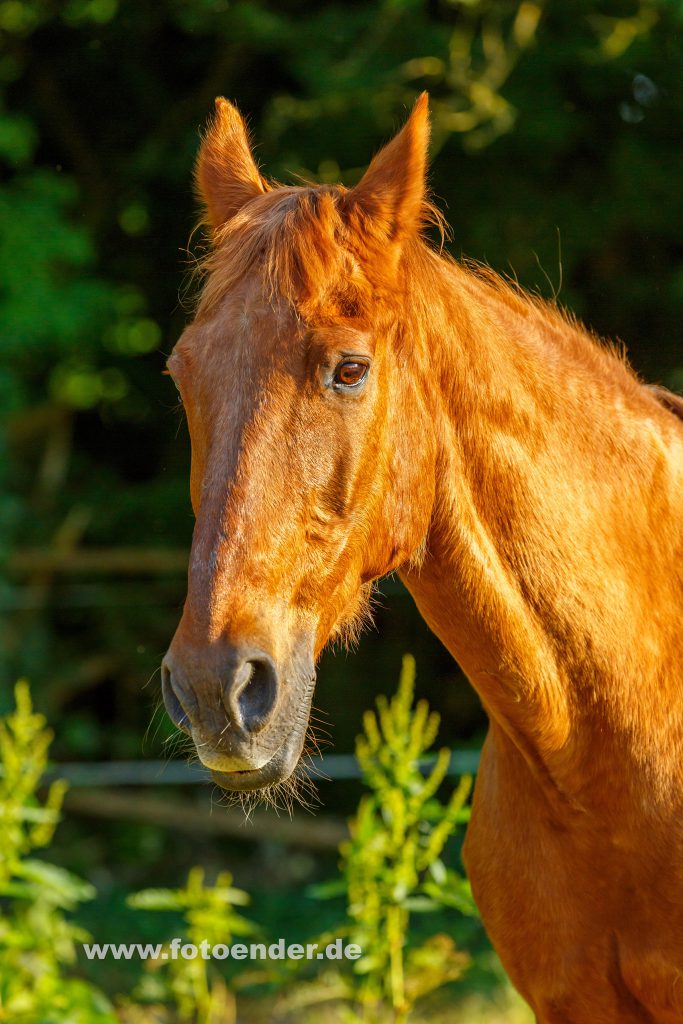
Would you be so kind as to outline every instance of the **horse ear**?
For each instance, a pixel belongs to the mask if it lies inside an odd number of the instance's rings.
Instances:
[[[204,221],[214,232],[235,215],[247,202],[268,190],[268,186],[260,174],[250,148],[246,124],[236,107],[221,96],[215,100],[216,111],[203,139],[195,166],[195,182],[197,193],[205,212]]]
[[[369,229],[372,235],[379,236],[379,240],[399,243],[419,230],[423,220],[425,201],[427,158],[429,128],[428,94],[423,92],[417,100],[405,125],[392,140],[374,157],[361,181],[347,196],[347,209],[351,219],[360,215],[361,223],[358,227],[365,233]]]

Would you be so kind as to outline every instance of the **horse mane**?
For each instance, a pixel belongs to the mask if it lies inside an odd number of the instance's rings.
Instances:
[[[683,422],[683,396],[673,393],[663,386],[654,384],[655,385],[648,385],[648,389],[666,409]]]

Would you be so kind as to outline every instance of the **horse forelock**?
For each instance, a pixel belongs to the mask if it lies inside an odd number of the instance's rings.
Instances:
[[[368,288],[367,280],[349,242],[347,229],[340,209],[345,190],[340,187],[282,187],[255,199],[228,221],[217,235],[213,247],[200,265],[204,281],[197,312],[201,315],[214,308],[227,294],[250,274],[259,274],[265,298],[271,302],[282,297],[302,316],[316,315],[321,319],[344,318],[360,308],[363,291]]]
[[[212,247],[199,266],[203,282],[197,309],[200,316],[214,309],[227,294],[250,274],[259,273],[266,300],[284,298],[300,316],[324,322],[373,319],[386,304],[405,302],[405,293],[401,285],[402,275],[388,273],[385,241],[375,235],[372,223],[348,216],[344,201],[350,192],[342,186],[315,186],[279,187],[255,198],[245,206],[216,233]],[[434,205],[425,200],[422,223],[436,226],[443,242],[444,218]],[[424,248],[423,237],[419,233],[402,254],[403,264],[409,264],[416,246]]]

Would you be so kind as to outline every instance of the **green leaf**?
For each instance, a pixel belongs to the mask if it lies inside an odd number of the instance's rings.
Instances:
[[[329,899],[336,898],[342,895],[346,892],[346,884],[343,877],[339,877],[331,880],[309,886],[305,891],[306,895],[316,899]]]
[[[126,896],[126,904],[132,908],[148,910],[181,910],[185,908],[186,902],[184,895],[175,890],[165,889],[147,889]]]
[[[422,913],[435,911],[439,909],[440,903],[436,900],[427,896],[418,895],[408,897],[401,902],[401,906],[410,911]]]
[[[42,890],[55,893],[70,903],[76,903],[90,900],[94,898],[96,892],[93,886],[70,872],[58,866],[40,860],[26,859],[21,862],[18,871],[20,877],[27,881],[35,882]]]

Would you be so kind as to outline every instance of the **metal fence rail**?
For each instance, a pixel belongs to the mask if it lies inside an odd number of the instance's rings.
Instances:
[[[208,813],[200,791],[191,797],[130,791],[130,787],[191,786],[213,784],[209,770],[200,765],[180,760],[149,760],[145,761],[84,762],[65,762],[51,765],[43,781],[59,778],[69,782],[64,808],[67,813],[86,817],[153,825],[198,836],[226,837],[245,842],[273,842],[312,849],[333,850],[348,836],[348,825],[342,818],[325,813],[313,816],[271,813],[260,807],[246,816],[240,808],[221,805],[219,813]],[[311,775],[319,780],[339,781],[359,779],[361,774],[356,758],[350,754],[332,754],[312,759],[310,767]],[[448,775],[476,774],[479,761],[479,750],[454,750]],[[427,771],[434,762],[434,757],[424,759],[423,770]]]
[[[151,760],[145,761],[85,762],[66,762],[53,765],[46,778],[64,778],[73,788],[123,786],[195,785],[212,782],[209,770],[198,764],[189,763],[183,760]],[[321,780],[340,781],[360,778],[361,774],[355,756],[351,754],[331,754],[324,757],[311,758],[311,774]],[[472,774],[477,772],[480,754],[478,750],[453,750],[449,770],[450,775]],[[424,767],[428,768],[434,759],[425,759]]]

